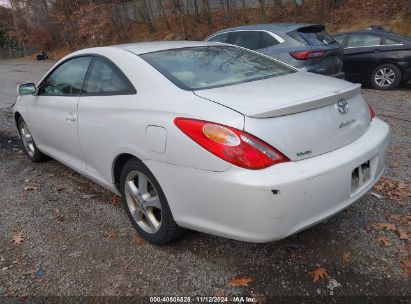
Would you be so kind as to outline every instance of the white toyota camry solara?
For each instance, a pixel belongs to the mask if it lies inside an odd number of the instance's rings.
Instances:
[[[159,244],[174,240],[186,228],[234,239],[252,242],[267,242],[283,238],[326,219],[355,202],[371,188],[383,173],[389,137],[389,126],[374,116],[374,112],[361,95],[359,85],[333,78],[301,71],[268,57],[239,47],[216,43],[186,42],[150,42],[86,49],[70,54],[58,62],[37,84],[27,83],[18,86],[19,96],[14,107],[14,119],[28,157],[35,162],[43,161],[47,155],[61,162],[122,197],[126,211],[135,229],[148,241]]]

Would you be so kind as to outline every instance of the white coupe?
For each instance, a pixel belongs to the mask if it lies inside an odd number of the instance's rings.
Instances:
[[[47,154],[122,197],[126,211],[135,229],[148,241],[159,244],[171,241],[181,234],[183,227],[238,240],[254,242],[267,242],[280,239],[320,222],[347,207],[366,193],[383,174],[389,137],[389,126],[374,116],[373,109],[363,100],[359,85],[333,78],[301,71],[273,59],[239,47],[209,42],[151,42],[86,49],[70,54],[57,63],[38,84],[26,83],[18,86],[19,96],[14,107],[15,122],[28,156],[34,163],[43,160]]]

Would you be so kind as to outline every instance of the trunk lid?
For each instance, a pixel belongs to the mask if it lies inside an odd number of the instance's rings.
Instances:
[[[332,151],[350,143],[363,135],[369,127],[370,117],[368,106],[360,93],[360,86],[341,80],[316,74],[300,72],[279,77],[218,88],[197,91],[193,92],[200,97],[221,104],[245,115],[245,125],[244,130],[262,139],[283,153],[292,160],[304,159]],[[348,113],[341,113],[336,105],[338,100],[344,100],[348,105]]]
[[[326,75],[332,75],[341,72],[343,64],[343,49],[339,43],[330,35],[326,31],[324,25],[307,25],[287,33],[288,35],[304,44],[307,47],[302,47],[301,50],[321,50],[325,54],[321,57],[307,60],[307,65],[313,66],[316,69],[308,71]],[[315,63],[321,63],[320,67]]]

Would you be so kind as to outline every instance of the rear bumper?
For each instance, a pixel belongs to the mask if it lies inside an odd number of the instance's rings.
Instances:
[[[299,161],[279,164],[263,170],[246,170],[234,166],[226,172],[213,172],[149,161],[145,162],[157,178],[164,191],[176,221],[181,226],[208,233],[239,240],[253,242],[267,242],[280,239],[320,222],[347,207],[364,195],[375,183],[383,173],[389,138],[389,126],[378,119],[374,119],[366,133],[355,141],[339,149],[322,155]],[[370,160],[371,178],[353,194],[351,188],[351,176],[353,169]]]
[[[345,73],[341,71],[342,72],[339,72],[335,74],[329,75],[329,76],[341,79],[343,79],[344,81],[345,77]]]

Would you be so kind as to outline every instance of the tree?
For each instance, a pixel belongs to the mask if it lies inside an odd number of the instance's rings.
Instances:
[[[206,15],[206,18],[209,31],[211,32],[212,28],[213,20],[211,11],[210,7],[209,0],[202,0],[204,14]]]
[[[264,22],[266,19],[265,8],[266,2],[265,0],[259,0],[260,6],[261,16],[261,18]]]

